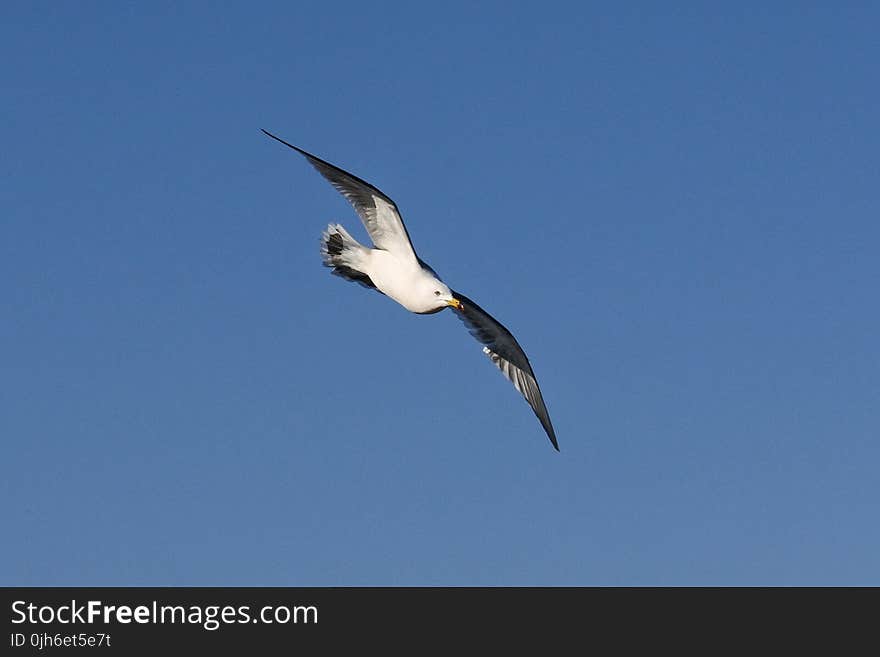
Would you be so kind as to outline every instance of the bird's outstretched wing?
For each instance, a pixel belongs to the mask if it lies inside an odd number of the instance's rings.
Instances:
[[[452,309],[466,325],[473,336],[484,345],[483,350],[504,375],[525,398],[537,416],[555,449],[559,450],[555,433],[535,376],[525,353],[511,333],[500,323],[479,306],[464,295],[453,290],[453,297],[459,301],[462,306]]]
[[[376,247],[390,252],[402,258],[418,260],[397,206],[391,199],[377,188],[358,177],[345,171],[266,131],[261,131],[268,136],[302,154],[325,179],[350,202],[361,219],[373,242]]]

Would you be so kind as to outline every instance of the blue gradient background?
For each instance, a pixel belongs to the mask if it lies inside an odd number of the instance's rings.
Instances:
[[[2,440],[0,579],[6,585],[880,584],[880,351],[879,9],[865,4],[746,3],[724,9],[568,3],[277,3],[19,3],[0,8],[0,140],[0,433]],[[320,265],[317,240],[326,222],[339,221],[364,240],[356,215],[302,158],[259,133],[263,127],[369,180],[398,201],[418,251],[445,279],[509,326],[531,357],[563,449],[555,453],[531,412],[451,313],[415,317],[381,296],[331,276]]]

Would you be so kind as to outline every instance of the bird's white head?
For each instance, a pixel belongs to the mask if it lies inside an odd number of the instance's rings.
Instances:
[[[460,308],[461,304],[459,300],[454,297],[452,292],[447,285],[432,275],[431,277],[425,279],[422,287],[423,293],[430,301],[431,308],[427,313],[432,313],[440,311],[447,307]]]

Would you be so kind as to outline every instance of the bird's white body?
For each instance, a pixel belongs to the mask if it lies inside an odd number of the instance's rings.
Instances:
[[[451,298],[447,287],[412,259],[403,259],[390,252],[376,249],[369,249],[364,260],[364,272],[369,275],[378,290],[388,296],[413,313],[429,313],[436,312],[446,307],[445,301],[438,301],[438,296]],[[438,290],[442,295],[435,295]]]
[[[326,264],[339,270],[342,275],[350,278],[365,275],[370,285],[397,302],[411,312],[422,314],[435,313],[454,303],[452,291],[418,260],[411,248],[401,249],[392,243],[390,248],[370,248],[361,244],[340,224],[330,224],[324,232],[322,243],[322,256]]]

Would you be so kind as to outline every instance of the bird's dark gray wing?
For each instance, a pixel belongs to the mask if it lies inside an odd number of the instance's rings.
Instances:
[[[541,423],[554,447],[559,450],[555,433],[535,376],[525,353],[511,333],[500,323],[474,302],[460,293],[453,291],[453,297],[461,302],[461,308],[452,309],[466,325],[470,333],[484,345],[484,352],[528,402]]]
[[[268,136],[302,154],[325,179],[350,202],[361,219],[373,242],[376,247],[390,252],[402,258],[418,260],[396,204],[386,195],[377,188],[358,177],[341,169],[266,131],[261,131]]]

